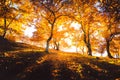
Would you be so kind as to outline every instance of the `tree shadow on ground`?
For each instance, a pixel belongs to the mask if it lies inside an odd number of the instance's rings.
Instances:
[[[115,65],[115,64],[112,64],[108,62],[103,61],[101,62],[101,61],[95,62],[93,61],[91,63],[98,66],[100,68],[102,69],[102,72],[103,74],[102,75],[99,75],[99,78],[102,78],[101,80],[103,80],[103,79],[116,80],[117,78],[120,78],[120,65]],[[103,78],[102,77],[103,77]]]
[[[82,73],[83,79],[80,80],[108,80],[105,76],[105,74],[96,70],[90,66],[85,64],[82,64],[83,69]],[[102,75],[101,76],[101,74],[102,74]]]
[[[77,61],[80,62],[78,63],[82,65],[83,69],[82,73],[83,79],[80,80],[113,80],[120,79],[120,66],[118,65],[112,64],[108,62],[96,60],[97,59],[88,59],[89,62],[87,63],[82,63],[81,61]]]
[[[36,62],[36,60],[40,57],[44,56],[46,54],[42,54],[45,52],[22,52],[24,53],[20,52],[17,54],[19,56],[15,58],[11,57],[0,57],[0,80],[16,80],[18,74],[25,70],[26,68]],[[17,80],[19,80],[18,78]]]
[[[12,57],[0,57],[0,80],[115,80],[119,78],[120,78],[120,66],[118,65],[108,63],[110,62],[105,61],[101,61],[94,58],[88,58],[80,57],[82,58],[70,57],[63,57],[65,56],[57,57],[61,55],[59,55],[53,54],[49,55],[44,52],[39,52],[32,51],[28,52],[22,52],[16,53],[18,56],[14,58]],[[65,59],[61,60],[62,57],[66,58],[70,58],[69,60]],[[59,58],[61,59],[58,59]],[[37,61],[39,62],[36,62]]]
[[[58,71],[57,68],[56,70],[54,65],[53,67],[52,61],[46,61],[44,62],[38,66],[37,67],[35,70],[30,73],[28,73],[28,75],[24,78],[20,80],[80,80],[80,75],[77,73],[67,68],[66,64],[62,64],[60,63]]]
[[[51,72],[51,67],[52,67],[50,63],[51,62],[46,62],[42,63],[42,64],[37,66],[37,68],[35,68],[32,72],[26,73],[25,72],[26,77],[19,79],[22,80],[52,80],[52,75],[50,74]]]
[[[58,79],[59,80],[81,80],[81,78],[80,74],[75,71],[73,71],[69,69],[68,68],[61,65],[60,75]]]

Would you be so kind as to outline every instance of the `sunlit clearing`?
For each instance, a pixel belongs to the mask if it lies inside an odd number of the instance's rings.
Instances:
[[[30,38],[32,37],[34,32],[37,31],[35,27],[36,26],[30,26],[32,27],[27,27],[24,31],[24,35]]]

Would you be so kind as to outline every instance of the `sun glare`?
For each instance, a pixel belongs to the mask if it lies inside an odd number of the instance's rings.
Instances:
[[[32,26],[30,27],[26,27],[26,29],[24,31],[24,35],[30,38],[32,37],[34,32],[37,31],[35,27],[36,26]]]

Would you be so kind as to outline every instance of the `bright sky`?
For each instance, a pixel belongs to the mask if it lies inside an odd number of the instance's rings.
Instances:
[[[31,27],[26,27],[26,29],[24,31],[24,35],[30,38],[32,37],[34,32],[37,31],[37,30],[33,24]]]
[[[104,10],[105,9],[101,7],[101,3],[100,2],[96,2],[94,5],[95,9],[96,7],[98,11],[103,12]]]

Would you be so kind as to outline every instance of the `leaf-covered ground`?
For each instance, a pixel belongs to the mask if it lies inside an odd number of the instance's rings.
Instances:
[[[4,52],[4,53],[0,55],[0,80],[120,80],[120,59],[116,59],[100,58],[93,57],[83,56],[79,54],[73,53],[56,52],[52,52],[48,54],[44,53],[46,52],[38,51],[29,51],[25,50],[27,51],[16,51]]]

